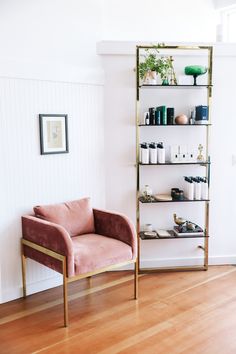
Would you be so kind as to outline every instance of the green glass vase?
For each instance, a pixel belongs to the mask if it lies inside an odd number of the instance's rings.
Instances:
[[[206,73],[207,72],[207,68],[203,66],[197,65],[193,65],[191,66],[186,66],[185,69],[185,74],[188,75],[192,75],[194,79],[194,84],[192,85],[197,85],[197,81],[196,80],[199,75],[202,75]]]

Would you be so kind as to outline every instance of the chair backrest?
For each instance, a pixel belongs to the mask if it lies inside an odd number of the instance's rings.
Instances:
[[[93,210],[90,203],[90,198],[83,198],[83,199],[62,203],[58,204],[39,206],[34,207],[35,216],[42,219],[58,224],[62,226],[67,230],[71,237],[76,236],[83,234],[95,232]]]

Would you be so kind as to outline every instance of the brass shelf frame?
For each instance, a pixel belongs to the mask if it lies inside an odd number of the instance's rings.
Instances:
[[[153,85],[140,85],[139,78],[139,65],[140,51],[144,49],[152,49],[155,47],[151,45],[138,45],[136,48],[136,119],[136,195],[136,222],[137,234],[140,235],[140,202],[139,198],[140,182],[140,166],[143,166],[138,162],[140,161],[139,156],[140,128],[146,125],[140,124],[140,90],[145,89],[173,89],[177,88],[188,89],[205,88],[207,93],[207,102],[209,113],[208,123],[203,125],[167,125],[172,127],[199,126],[205,127],[206,156],[209,156],[209,147],[211,119],[212,88],[212,75],[213,53],[213,47],[200,45],[198,46],[161,46],[159,50],[180,50],[189,51],[187,50],[196,51],[203,50],[207,51],[208,59],[208,80],[206,85],[175,85],[171,86]],[[204,245],[200,245],[197,247],[204,252],[203,259],[203,266],[189,266],[157,268],[156,267],[150,268],[140,268],[140,250],[141,244],[140,237],[138,237],[138,255],[137,259],[138,263],[138,270],[139,274],[146,273],[181,271],[196,271],[201,270],[206,271],[208,267],[209,238],[204,236]],[[209,236],[209,199],[205,203],[205,234]],[[208,192],[210,192],[210,163],[206,165],[206,176],[208,180]],[[151,125],[147,127],[162,127],[164,125]]]

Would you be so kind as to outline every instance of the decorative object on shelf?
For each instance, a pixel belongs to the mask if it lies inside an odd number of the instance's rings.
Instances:
[[[178,236],[204,236],[204,232],[202,228],[196,225],[195,229],[194,230],[188,229],[185,226],[183,227],[174,226],[173,230],[175,235]]]
[[[146,231],[142,234],[144,234],[145,238],[151,239],[152,238],[157,238],[157,232],[153,231]]]
[[[150,232],[154,229],[153,228],[152,224],[145,224],[143,227],[143,231],[146,232]]]
[[[201,235],[203,236],[204,234],[203,229],[198,225],[181,217],[177,217],[177,215],[173,213],[174,223],[179,226],[174,226],[173,230],[176,235],[179,236],[185,236],[196,235],[200,236]]]
[[[194,81],[193,85],[196,86],[197,84],[196,80],[199,75],[202,75],[206,73],[207,72],[207,68],[203,66],[197,65],[194,65],[190,66],[186,66],[185,69],[185,73],[186,75],[190,75],[193,76],[194,80]]]
[[[203,145],[201,144],[199,144],[198,149],[199,153],[197,157],[197,161],[204,161],[204,157],[202,153],[203,149]]]
[[[206,124],[208,120],[208,106],[199,105],[201,106],[196,106],[195,109],[196,110],[195,113],[195,123],[198,124]]]
[[[139,63],[138,71],[140,79],[143,80],[144,85],[157,85],[157,74],[159,74],[162,80],[162,85],[177,85],[176,77],[173,65],[173,60],[174,62],[173,56],[164,56],[158,57],[159,53],[158,49],[164,47],[165,45],[164,43],[155,45],[151,48],[146,48],[145,50],[144,61]]]
[[[159,53],[158,48],[158,44],[157,46],[153,46],[153,48],[152,49],[146,48],[145,51],[144,61],[139,63],[139,65],[138,70],[140,79],[143,80],[143,84],[149,85],[153,85],[157,84],[156,78],[157,78],[158,67],[157,60],[157,54]]]
[[[184,219],[181,217],[177,217],[177,215],[175,212],[173,215],[174,221],[178,226],[182,225],[186,223],[186,219]]]
[[[191,108],[190,111],[189,124],[192,125],[195,123],[195,112],[194,108]]]
[[[68,131],[67,114],[39,114],[40,138],[40,147],[41,155],[48,154],[52,154],[67,153],[69,152],[68,141]]]
[[[142,200],[146,201],[147,202],[151,201],[153,200],[152,191],[152,190],[149,185],[145,185],[144,189],[142,191],[141,196]]]
[[[192,163],[196,161],[196,155],[192,146],[182,145],[171,145],[170,148],[170,162],[173,163],[188,163],[186,162]]]
[[[155,231],[157,232],[157,236],[160,238],[162,238],[173,237],[169,231],[168,230],[158,229]]]
[[[172,188],[171,191],[171,195],[173,200],[184,200],[184,191],[178,188]]]
[[[159,73],[162,80],[162,85],[169,85],[169,84],[173,85],[177,85],[177,82],[173,66],[173,57],[171,56],[163,56],[157,59],[158,73]]]
[[[171,201],[172,199],[171,195],[167,194],[158,194],[154,195],[154,196],[157,201]]]
[[[176,115],[175,122],[177,125],[184,125],[188,124],[188,118],[185,114],[181,114],[177,116]]]
[[[176,192],[179,191],[179,188],[171,188],[171,197],[173,198]]]
[[[173,63],[174,60],[172,56],[170,56],[171,65],[169,66],[171,66],[170,69],[170,85],[177,85],[177,82],[176,75],[174,70]]]

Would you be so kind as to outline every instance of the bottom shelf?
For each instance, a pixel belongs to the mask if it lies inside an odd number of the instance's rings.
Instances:
[[[208,270],[208,266],[206,265],[199,266],[201,265],[197,266],[181,266],[171,267],[147,268],[139,268],[138,273],[139,271],[139,274],[153,273],[168,272],[176,272],[195,271],[206,271]]]
[[[177,239],[200,238],[206,238],[210,236],[206,235],[196,235],[198,234],[193,235],[177,236],[174,232],[173,230],[167,230],[170,234],[170,236],[167,236],[161,237],[158,235],[154,237],[147,236],[143,233],[145,232],[140,232],[139,235],[142,240],[153,240],[170,239]]]

